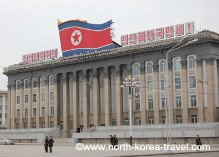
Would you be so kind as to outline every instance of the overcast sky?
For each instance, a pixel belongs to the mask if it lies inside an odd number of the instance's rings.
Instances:
[[[115,37],[114,40],[120,42],[120,35],[141,31],[148,29],[194,21],[197,31],[208,29],[219,33],[219,8],[218,10],[219,0],[0,0],[0,26],[1,30],[0,39],[0,68],[20,62],[23,54],[31,53],[49,49],[58,48],[61,55],[58,30],[57,25],[57,19],[63,21],[78,18],[85,20],[90,23],[103,23],[111,19],[115,22],[113,25]],[[2,75],[2,70],[0,70],[0,89],[7,89],[7,77]]]

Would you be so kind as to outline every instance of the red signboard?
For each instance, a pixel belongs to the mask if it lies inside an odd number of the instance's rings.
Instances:
[[[24,63],[28,63],[40,61],[47,60],[56,59],[58,55],[58,49],[53,49],[51,50],[43,51],[35,53],[27,54],[22,56],[22,62]]]
[[[184,35],[193,34],[194,32],[194,22],[186,22],[188,23],[169,26],[164,28],[164,27],[153,29],[148,30],[136,33],[128,34],[130,35],[125,35],[121,36],[121,45],[124,46],[130,45],[143,43],[146,42],[153,42],[151,41],[166,39],[175,37],[179,37]]]

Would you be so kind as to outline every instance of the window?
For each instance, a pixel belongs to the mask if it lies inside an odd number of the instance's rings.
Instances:
[[[37,80],[38,79],[34,78],[32,80],[32,86],[33,88],[37,87]]]
[[[135,110],[138,111],[140,110],[140,100],[135,100]]]
[[[147,81],[147,92],[152,92],[153,90],[153,82],[151,81]]]
[[[188,62],[189,66],[188,64],[189,69],[192,69],[196,67],[196,65],[195,56],[191,56],[188,58]]]
[[[129,121],[126,117],[124,120],[124,125],[129,125]]]
[[[181,89],[181,79],[179,78],[175,78],[175,89]]]
[[[52,121],[50,121],[50,128],[54,128],[54,122]]]
[[[25,95],[25,103],[28,103],[28,95]]]
[[[190,103],[191,107],[197,107],[196,95],[190,95]]]
[[[16,114],[18,119],[20,116],[20,109],[17,109],[17,110]]]
[[[35,117],[36,115],[36,108],[33,108],[32,116]]]
[[[45,115],[45,107],[41,107],[41,117],[44,117]]]
[[[20,88],[20,81],[18,80],[16,80],[16,90],[19,90]]]
[[[181,96],[176,96],[175,98],[176,108],[181,108]]]
[[[20,96],[17,96],[16,99],[16,104],[20,104]]]
[[[140,117],[135,117],[135,125],[141,125],[141,121]]]
[[[196,88],[196,77],[194,76],[189,76],[189,84],[190,88]]]
[[[160,72],[165,72],[166,70],[166,61],[162,60],[160,63]]]
[[[177,124],[182,123],[182,115],[176,115],[176,122]]]
[[[32,128],[36,128],[36,123],[34,121],[32,124]]]
[[[54,93],[52,92],[50,92],[50,101],[53,101],[54,99]]]
[[[165,98],[161,98],[161,109],[165,109],[166,107],[166,102]]]
[[[41,101],[45,101],[45,93],[41,93]]]
[[[162,124],[165,124],[166,122],[166,116],[162,116]]]
[[[45,77],[41,77],[40,80],[40,87],[44,87],[46,85],[45,81]]]
[[[45,128],[45,123],[43,122],[41,122],[41,128]]]
[[[151,98],[149,99],[148,100],[148,108],[149,110],[153,110],[153,99]]]
[[[36,94],[33,94],[33,102],[36,102]]]
[[[191,123],[197,123],[197,115],[191,115]]]
[[[161,90],[165,90],[165,79],[161,79]]]
[[[54,76],[50,75],[52,76],[49,76],[49,86],[53,86],[54,84]]]
[[[149,116],[148,119],[148,124],[154,124],[154,117],[153,116]]]
[[[112,119],[112,126],[116,126],[117,124],[117,123],[116,119]]]
[[[140,64],[136,63],[133,65],[133,75],[135,76],[139,76],[140,74]]]
[[[29,87],[29,83],[27,79],[24,79],[24,89],[27,89]]]
[[[28,123],[24,123],[24,129],[28,129]]]
[[[20,124],[18,123],[16,123],[16,129],[20,129]]]
[[[174,69],[175,71],[179,71],[181,68],[181,62],[180,64],[181,59],[180,58],[176,58],[176,60],[175,58],[173,63]]]
[[[28,109],[25,109],[25,117],[28,117]]]
[[[136,82],[135,90],[135,94],[140,94],[140,82]]]
[[[50,116],[53,116],[54,114],[54,107],[50,107]]]
[[[153,63],[151,62],[147,62],[146,65],[146,74],[152,74],[153,72]]]

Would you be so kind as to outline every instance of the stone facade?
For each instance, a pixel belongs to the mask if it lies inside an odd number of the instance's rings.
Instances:
[[[138,85],[134,90],[132,102],[133,106],[133,125],[145,125],[162,124],[166,122],[165,111],[166,102],[169,107],[169,119],[171,123],[208,123],[219,122],[218,85],[218,79],[219,39],[219,34],[208,31],[204,31],[190,36],[182,42],[182,38],[171,39],[138,45],[117,48],[106,51],[87,54],[54,60],[27,64],[18,64],[10,66],[4,69],[4,73],[8,76],[8,129],[37,128],[47,128],[60,127],[62,137],[67,137],[71,136],[73,132],[79,132],[87,129],[93,126],[120,126],[129,124],[129,117],[128,94],[127,89],[120,88],[124,78],[133,74]],[[182,47],[171,52],[168,56],[168,70],[165,56],[169,49],[181,41]],[[196,39],[196,41],[190,44],[184,43]]]
[[[7,93],[8,95],[7,91],[0,91],[0,128],[6,128],[7,126]]]

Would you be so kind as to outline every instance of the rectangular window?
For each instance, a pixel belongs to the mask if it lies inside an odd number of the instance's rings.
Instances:
[[[162,124],[165,124],[166,122],[166,116],[162,116]]]
[[[54,122],[52,121],[50,121],[50,128],[54,128]]]
[[[17,118],[21,117],[20,116],[20,109],[17,109]]]
[[[152,99],[148,99],[148,110],[153,110],[153,99],[151,98]]]
[[[36,102],[36,94],[33,94],[33,102]]]
[[[28,103],[28,95],[25,95],[25,103]]]
[[[50,116],[53,116],[54,114],[54,107],[50,107]]]
[[[189,76],[189,87],[192,88],[196,88],[196,77],[194,76]]]
[[[37,81],[38,80],[34,79],[32,81],[32,86],[33,88],[37,87]]]
[[[176,108],[181,108],[181,96],[176,96],[175,99],[176,104]]]
[[[25,117],[28,117],[28,109],[25,109]]]
[[[135,117],[135,125],[141,125],[141,121],[140,117]]]
[[[41,122],[41,128],[45,128],[45,123],[43,122]]]
[[[138,93],[136,94],[140,93],[140,82],[136,82],[135,90],[135,94]]]
[[[140,110],[140,100],[135,100],[135,110],[138,111]]]
[[[28,123],[24,123],[24,129],[28,129]]]
[[[41,117],[44,117],[45,115],[45,107],[41,107]]]
[[[116,126],[117,124],[117,123],[116,119],[112,119],[112,126]]]
[[[191,115],[191,123],[197,123],[197,115]]]
[[[41,93],[41,101],[45,101],[45,93]]]
[[[54,93],[52,92],[50,92],[50,101],[54,101]]]
[[[32,128],[36,128],[36,123],[34,121],[32,124]]]
[[[35,117],[36,117],[36,108],[33,108],[32,116]]]
[[[127,119],[124,119],[124,125],[129,125],[129,119],[125,118]]]
[[[165,98],[161,98],[161,109],[165,109],[166,107],[166,102]]]
[[[176,122],[177,124],[182,123],[182,115],[176,115]]]
[[[153,116],[149,116],[148,119],[148,124],[154,124],[154,117]]]
[[[151,81],[147,81],[147,92],[152,92],[153,90],[153,82]]]
[[[181,79],[179,78],[175,78],[175,89],[181,89]]]
[[[190,103],[191,107],[197,107],[197,104],[196,95],[190,95]]]
[[[165,79],[161,79],[161,90],[165,90]]]
[[[20,96],[17,96],[16,99],[16,104],[20,104]]]

